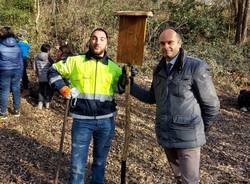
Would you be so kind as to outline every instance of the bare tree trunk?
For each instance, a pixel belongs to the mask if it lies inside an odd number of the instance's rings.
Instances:
[[[230,14],[230,20],[228,32],[228,39],[230,39],[230,37],[231,29],[235,29],[236,25],[235,27],[235,21],[236,23],[235,19],[236,15],[235,8],[236,10],[235,6],[236,2],[235,4],[236,1],[234,0],[230,0],[229,10]]]
[[[39,31],[38,28],[40,13],[40,4],[39,0],[35,0],[35,9],[37,12],[36,20],[35,21],[36,35],[37,35]]]
[[[56,0],[52,0],[52,14],[54,17],[56,10]]]
[[[235,44],[239,45],[243,44],[246,40],[247,36],[247,26],[248,14],[249,4],[249,0],[238,0],[238,9],[236,21],[236,29],[235,40]]]
[[[244,9],[243,14],[243,21],[242,26],[241,39],[241,43],[244,43],[246,41],[247,35],[247,29],[248,17],[249,1],[250,0],[246,0]]]
[[[245,0],[238,0],[238,7],[237,20],[236,27],[235,42],[236,44],[240,44],[241,42],[241,34],[242,30],[243,16],[243,9]]]
[[[34,0],[34,12],[37,12],[37,0]]]
[[[232,9],[232,13],[233,11],[232,16],[234,23],[234,28],[236,28],[236,24],[238,21],[237,22],[238,15],[237,17],[239,7],[238,9],[238,1],[240,0],[233,0],[231,1]]]
[[[52,0],[52,11],[53,23],[54,35],[57,40],[58,35],[57,32],[57,22],[56,11],[57,13],[56,8],[56,0]]]

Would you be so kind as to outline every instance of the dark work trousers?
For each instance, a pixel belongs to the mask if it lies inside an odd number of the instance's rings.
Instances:
[[[23,68],[22,83],[22,88],[25,90],[29,89],[28,88],[29,82],[28,78],[27,73],[28,59],[23,59]]]
[[[166,155],[176,179],[177,184],[199,184],[199,178],[200,156],[200,147],[196,147],[198,148],[182,149],[175,148],[167,149],[169,148],[164,148]]]
[[[38,96],[39,94],[38,98],[39,102],[46,102],[44,103],[50,102],[53,94],[53,90],[50,86],[48,82],[39,82],[39,92]]]

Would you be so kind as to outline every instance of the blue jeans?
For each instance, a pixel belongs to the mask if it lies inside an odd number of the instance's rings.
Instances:
[[[20,89],[21,71],[19,70],[1,70],[0,73],[0,107],[1,113],[6,113],[7,111],[8,102],[8,98],[10,90],[11,90],[13,98],[13,105],[14,110],[19,110],[20,106]]]
[[[104,184],[104,177],[105,171],[106,161],[111,144],[115,133],[115,129],[114,118],[112,118],[94,120],[80,119],[74,119],[72,127],[72,139],[71,162],[70,184],[84,184],[84,178],[88,154],[89,145],[93,136],[93,160],[92,169],[91,184]]]

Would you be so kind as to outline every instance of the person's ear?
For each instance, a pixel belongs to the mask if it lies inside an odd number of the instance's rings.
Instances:
[[[182,39],[179,39],[178,44],[182,45]]]

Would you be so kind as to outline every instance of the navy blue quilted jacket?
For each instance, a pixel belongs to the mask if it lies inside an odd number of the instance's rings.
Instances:
[[[20,47],[17,45],[16,40],[16,39],[12,37],[10,37],[0,40],[0,70],[7,70],[20,69],[21,72],[23,67],[23,62],[22,58],[21,51]]]
[[[177,61],[169,75],[166,74],[166,62],[163,58],[155,70],[154,69],[153,79],[150,91],[147,91],[134,84],[131,89],[132,95],[144,102],[153,104],[156,103],[156,126],[155,126],[157,138],[160,145],[167,148],[192,148],[201,146],[206,142],[204,130],[211,126],[219,113],[220,104],[210,74],[208,65],[203,61],[185,55],[182,49]]]

